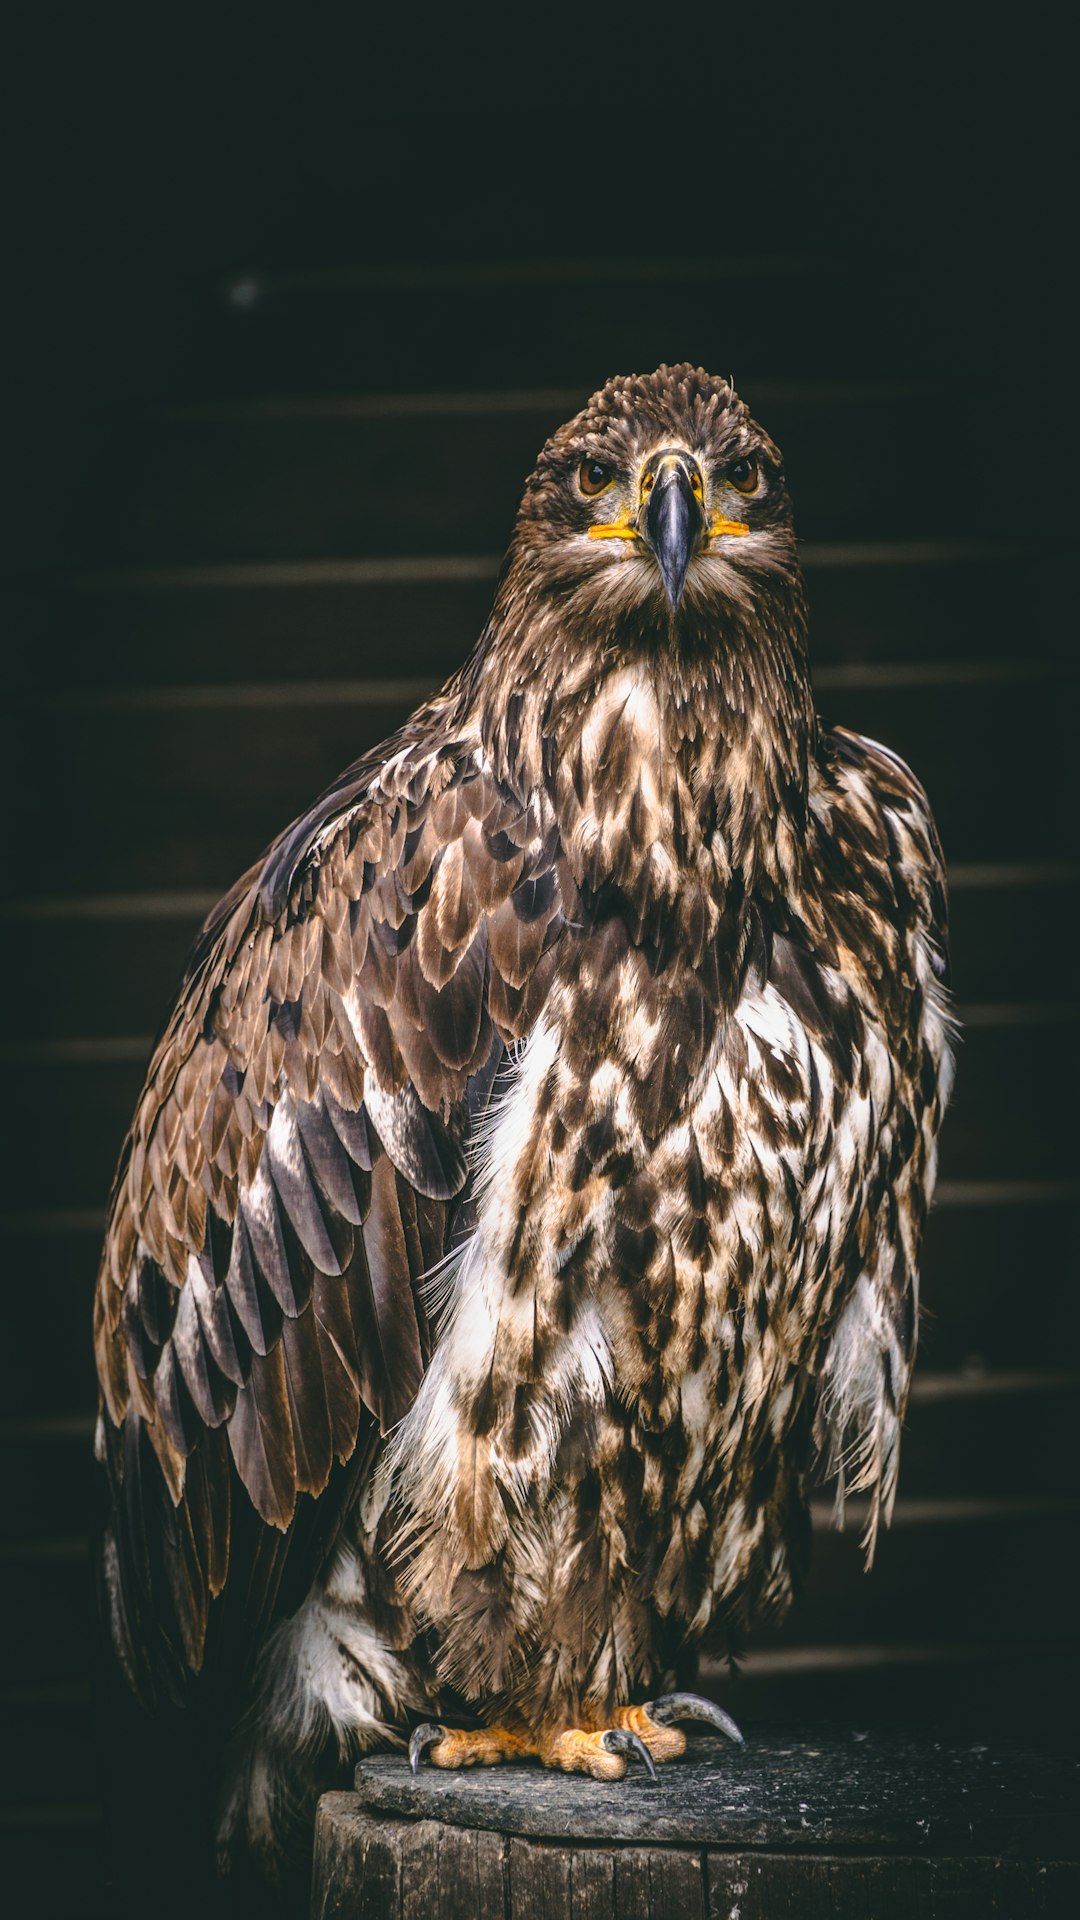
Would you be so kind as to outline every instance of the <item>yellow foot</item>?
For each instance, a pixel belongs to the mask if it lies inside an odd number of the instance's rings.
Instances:
[[[654,1761],[662,1763],[681,1757],[686,1752],[687,1738],[677,1727],[667,1727],[653,1720],[647,1706],[617,1707],[612,1716],[613,1725],[635,1733],[641,1740]]]
[[[415,1729],[409,1744],[409,1760],[414,1774],[426,1749],[433,1764],[442,1768],[495,1765],[504,1760],[538,1757],[546,1767],[585,1774],[604,1781],[624,1778],[630,1758],[637,1758],[655,1781],[656,1765],[683,1755],[687,1738],[673,1723],[680,1720],[703,1721],[741,1745],[743,1736],[724,1710],[696,1695],[677,1692],[641,1706],[615,1708],[609,1726],[596,1730],[573,1728],[534,1736],[523,1729],[489,1728],[465,1732],[430,1722]]]
[[[610,1781],[622,1779],[626,1773],[630,1756],[636,1757],[644,1764],[651,1779],[656,1780],[656,1769],[647,1746],[635,1731],[621,1726],[612,1726],[603,1730],[591,1732],[575,1728],[562,1731],[543,1740],[535,1749],[546,1766],[569,1772],[590,1774],[595,1779]]]
[[[421,1755],[427,1748],[430,1761],[439,1768],[452,1769],[477,1765],[490,1766],[498,1764],[505,1759],[516,1759],[524,1757],[533,1751],[526,1738],[520,1734],[500,1727],[493,1727],[468,1731],[446,1728],[436,1723],[427,1723],[414,1730],[409,1743],[409,1761],[414,1774],[418,1771]]]
[[[661,1763],[683,1756],[687,1745],[686,1736],[674,1721],[698,1721],[710,1725],[737,1744],[743,1744],[743,1736],[733,1720],[724,1710],[700,1696],[688,1693],[672,1693],[644,1705],[617,1708],[612,1715],[612,1724],[637,1734],[653,1758]]]

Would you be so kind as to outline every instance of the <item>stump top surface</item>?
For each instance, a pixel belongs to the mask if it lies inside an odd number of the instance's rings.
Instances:
[[[693,1741],[685,1760],[661,1768],[656,1786],[634,1766],[622,1782],[606,1784],[525,1764],[449,1773],[426,1765],[414,1779],[404,1757],[367,1757],[355,1769],[355,1792],[363,1811],[537,1838],[804,1851],[1015,1853],[1041,1857],[1071,1857],[1076,1853],[1079,1763],[1071,1758],[1040,1756],[1006,1745],[935,1742],[928,1738],[856,1731],[785,1735],[771,1730],[750,1738],[742,1750],[704,1737]]]

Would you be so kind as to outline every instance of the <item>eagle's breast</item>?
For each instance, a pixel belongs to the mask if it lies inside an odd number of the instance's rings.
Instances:
[[[734,1006],[711,1006],[699,969],[676,955],[658,972],[617,919],[571,938],[539,1023],[507,1073],[478,1160],[477,1228],[446,1278],[447,1308],[440,1343],[415,1405],[393,1442],[390,1470],[404,1508],[402,1583],[420,1611],[444,1633],[444,1672],[466,1685],[476,1644],[476,1608],[462,1609],[462,1582],[488,1582],[489,1641],[526,1667],[530,1637],[556,1619],[572,1641],[599,1580],[605,1602],[596,1617],[624,1628],[653,1611],[701,1632],[718,1598],[744,1582],[775,1536],[773,1581],[781,1598],[792,1501],[803,1497],[799,1471],[785,1465],[784,1437],[805,1414],[820,1345],[828,1330],[836,1249],[865,1179],[890,1073],[884,1045],[869,1035],[862,1084],[845,1084],[836,1034],[823,1034],[751,963]],[[842,981],[820,982],[820,1004],[835,993],[837,1031],[852,1019]]]

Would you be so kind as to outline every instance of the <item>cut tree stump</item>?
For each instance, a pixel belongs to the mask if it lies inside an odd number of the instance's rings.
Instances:
[[[324,1796],[317,1817],[311,1920],[678,1920],[899,1920],[1070,1919],[1080,1910],[1076,1760],[978,1744],[935,1744],[897,1734],[832,1733],[809,1736],[757,1735],[742,1751],[695,1739],[685,1761],[663,1768],[656,1786],[637,1768],[621,1783],[604,1784],[523,1765],[445,1774],[427,1765],[415,1779],[401,1758],[367,1758],[356,1768],[355,1791]]]

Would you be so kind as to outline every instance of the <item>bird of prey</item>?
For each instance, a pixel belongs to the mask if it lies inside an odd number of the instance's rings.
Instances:
[[[273,1873],[291,1811],[352,1753],[412,1733],[413,1762],[449,1767],[525,1758],[607,1780],[683,1752],[679,1720],[703,1716],[738,1738],[724,1711],[674,1688],[687,1649],[722,1649],[749,1620],[787,1607],[805,1550],[809,1486],[823,1461],[867,1498],[869,1544],[891,1508],[916,1338],[920,1242],[952,1071],[943,864],[927,801],[911,771],[883,746],[818,722],[807,663],[805,599],[780,452],[726,381],[684,364],[611,381],[547,442],[527,483],[488,625],[468,662],[390,739],[349,768],[232,889],[204,925],[151,1063],[119,1166],[96,1297],[99,1445],[112,1496],[100,1561],[112,1641],[131,1690],[151,1710],[224,1686],[233,1726],[217,1815],[222,1858],[248,1850]]]

